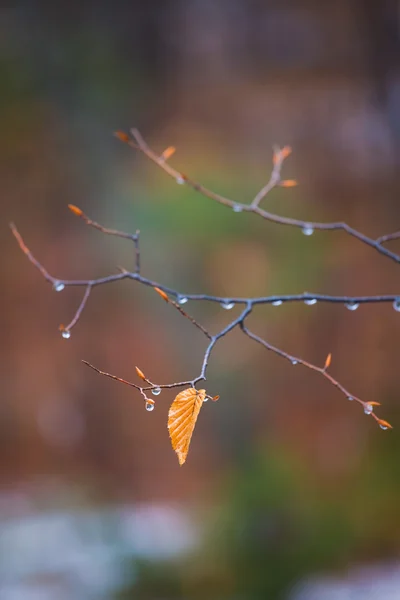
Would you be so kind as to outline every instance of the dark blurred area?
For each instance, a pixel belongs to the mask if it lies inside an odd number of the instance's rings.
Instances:
[[[399,334],[400,316],[390,305],[364,305],[354,312],[336,304],[260,306],[251,317],[252,329],[283,349],[320,365],[332,352],[332,374],[363,399],[383,403],[378,413],[393,424],[395,430],[385,433],[321,377],[270,354],[236,331],[216,345],[209,367],[207,390],[221,399],[202,408],[186,465],[180,469],[168,438],[167,413],[174,394],[164,390],[156,400],[156,410],[147,414],[139,393],[93,373],[80,362],[82,358],[113,374],[135,381],[135,364],[158,383],[189,379],[198,374],[206,342],[192,325],[159,299],[151,289],[128,281],[96,288],[69,341],[62,338],[57,326],[72,319],[84,290],[69,288],[56,294],[21,253],[7,226],[13,220],[34,254],[55,277],[79,279],[103,276],[134,264],[131,245],[89,229],[66,209],[71,202],[105,226],[141,232],[143,274],[183,292],[247,296],[305,292],[351,295],[397,293],[398,265],[340,232],[316,232],[311,237],[225,208],[175,182],[113,137],[114,130],[136,126],[153,148],[178,147],[170,163],[214,190],[239,201],[250,201],[269,178],[273,144],[290,144],[295,150],[284,166],[284,175],[299,180],[300,187],[274,190],[262,204],[273,212],[306,220],[345,221],[373,238],[400,229],[399,181],[400,109],[400,2],[396,0],[166,0],[149,2],[5,2],[0,9],[0,95],[2,207],[0,325],[1,329],[0,478],[0,600],[86,599],[345,600],[352,598],[391,600],[400,598]],[[219,331],[233,316],[215,305],[190,302],[184,307],[212,331]],[[399,240],[389,246],[400,252]]]

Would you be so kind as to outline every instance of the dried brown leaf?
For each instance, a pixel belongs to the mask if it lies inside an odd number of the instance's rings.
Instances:
[[[200,409],[206,396],[206,391],[193,388],[188,388],[177,395],[169,410],[168,417],[168,428],[172,446],[178,457],[179,464],[182,466],[186,460],[191,439]]]

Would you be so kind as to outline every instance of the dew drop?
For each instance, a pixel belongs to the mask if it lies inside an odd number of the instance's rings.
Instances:
[[[382,424],[379,425],[382,430],[387,430],[388,428],[388,427]]]
[[[153,395],[158,396],[161,392],[161,388],[157,387],[156,387],[151,390],[151,391]]]
[[[277,300],[272,302],[272,306],[278,306],[282,305],[283,301],[282,303],[282,300]]]
[[[349,396],[348,395],[347,400],[352,401],[355,399],[351,396]]]
[[[208,400],[208,399],[206,396],[203,401],[203,402],[207,402]]]
[[[146,402],[145,406],[146,410],[146,411],[150,412],[154,410],[155,406],[155,404],[151,402]]]
[[[400,297],[398,298],[396,298],[393,303],[393,307],[396,312],[400,312]]]
[[[183,185],[184,183],[184,179],[180,176],[179,175],[176,179],[176,183],[180,185]]]
[[[69,339],[71,336],[71,332],[68,330],[64,329],[61,333],[62,337],[65,339]]]
[[[298,363],[299,362],[295,359],[291,359],[291,362],[293,366],[297,365]]]
[[[304,301],[304,305],[305,304],[310,306],[313,305],[317,303],[317,299],[313,298],[309,299],[307,299]]]
[[[60,292],[64,290],[65,286],[62,282],[59,281],[55,281],[53,284],[53,290],[57,292]]]
[[[314,228],[309,223],[302,228],[302,233],[307,236],[311,236],[314,232]]]
[[[357,310],[357,309],[359,306],[359,304],[355,302],[348,302],[350,303],[346,303],[345,305],[348,310],[353,311]]]
[[[177,300],[178,304],[186,304],[188,302],[188,298],[183,296],[178,296]]]
[[[233,212],[238,213],[242,212],[243,210],[242,206],[241,206],[238,204],[234,204],[233,207]]]
[[[221,307],[225,309],[225,310],[229,310],[233,308],[235,304],[234,302],[225,301],[221,303]]]
[[[366,404],[364,407],[364,412],[366,415],[370,415],[373,411],[373,406],[370,404]]]

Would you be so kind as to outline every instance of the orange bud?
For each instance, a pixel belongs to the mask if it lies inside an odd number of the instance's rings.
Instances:
[[[377,421],[382,429],[393,429],[392,425],[386,421],[382,419],[377,419]]]
[[[160,157],[163,160],[167,160],[175,153],[176,149],[174,146],[169,146],[171,147],[167,147],[163,152]]]
[[[157,287],[154,287],[154,289],[161,297],[162,298],[167,302],[169,302],[169,299],[167,295],[164,291]]]
[[[291,153],[292,152],[292,148],[290,146],[286,146],[282,148],[280,152],[281,158],[283,160],[287,158]]]
[[[215,396],[211,398],[214,402],[219,400],[220,396],[218,395]]]
[[[332,354],[330,352],[327,357],[325,362],[324,369],[330,368],[329,367],[331,363],[332,358]]]
[[[273,163],[274,165],[284,160],[291,154],[292,150],[290,146],[286,146],[281,149],[277,148],[274,150],[273,159]]]
[[[143,372],[136,366],[135,365],[136,372],[139,378],[140,378],[145,381],[146,381],[146,378]]]
[[[71,212],[77,216],[81,216],[83,215],[83,211],[78,207],[72,204],[68,204],[68,207]]]
[[[279,185],[282,187],[288,187],[286,188],[293,187],[294,187],[298,185],[297,181],[295,180],[282,180]]]
[[[373,406],[381,406],[381,403],[373,401],[367,403],[370,405]]]
[[[130,141],[130,137],[124,132],[120,131],[118,131],[114,133],[115,137],[116,137],[121,141],[126,143]]]

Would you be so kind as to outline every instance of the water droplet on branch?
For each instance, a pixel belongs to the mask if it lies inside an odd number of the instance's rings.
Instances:
[[[370,415],[373,411],[373,406],[370,404],[366,404],[364,407],[364,412],[366,415]]]
[[[161,388],[157,387],[156,387],[151,390],[151,391],[153,395],[158,396],[161,392]]]
[[[400,312],[400,298],[396,298],[393,303],[393,307],[396,312]]]
[[[176,179],[176,183],[180,185],[183,185],[185,182],[183,178],[184,177],[178,176]]]
[[[348,302],[350,303],[346,303],[345,305],[348,310],[353,311],[357,310],[359,306],[359,304],[355,302]]]
[[[352,401],[355,399],[351,396],[348,396],[347,399],[348,401]]]
[[[63,291],[65,287],[64,283],[63,283],[59,281],[54,281],[53,285],[53,289],[54,291],[59,292]]]
[[[183,296],[178,296],[177,299],[178,304],[182,305],[187,303],[188,302],[188,298]]]
[[[304,304],[309,305],[309,306],[313,305],[317,303],[317,299],[313,298],[309,299],[304,300]]]
[[[379,423],[380,428],[383,430],[387,430],[388,428],[389,427],[385,425],[381,423],[380,425]]]
[[[310,224],[306,224],[302,229],[302,233],[307,236],[311,236],[314,232],[314,229],[312,225]]]
[[[299,362],[295,359],[291,359],[291,362],[293,366],[297,365],[298,363]]]
[[[282,305],[283,301],[281,300],[277,300],[272,302],[272,306],[278,306]]]
[[[145,405],[145,407],[146,411],[150,412],[154,410],[155,406],[155,404],[151,402],[147,401]]]
[[[61,331],[61,334],[64,339],[69,339],[71,336],[71,332],[68,330],[65,329]]]
[[[225,301],[221,303],[221,307],[225,309],[225,310],[229,310],[233,308],[235,304],[234,302],[226,301]]]
[[[241,206],[238,204],[234,204],[233,207],[233,212],[238,213],[242,212],[243,210],[242,206]]]

